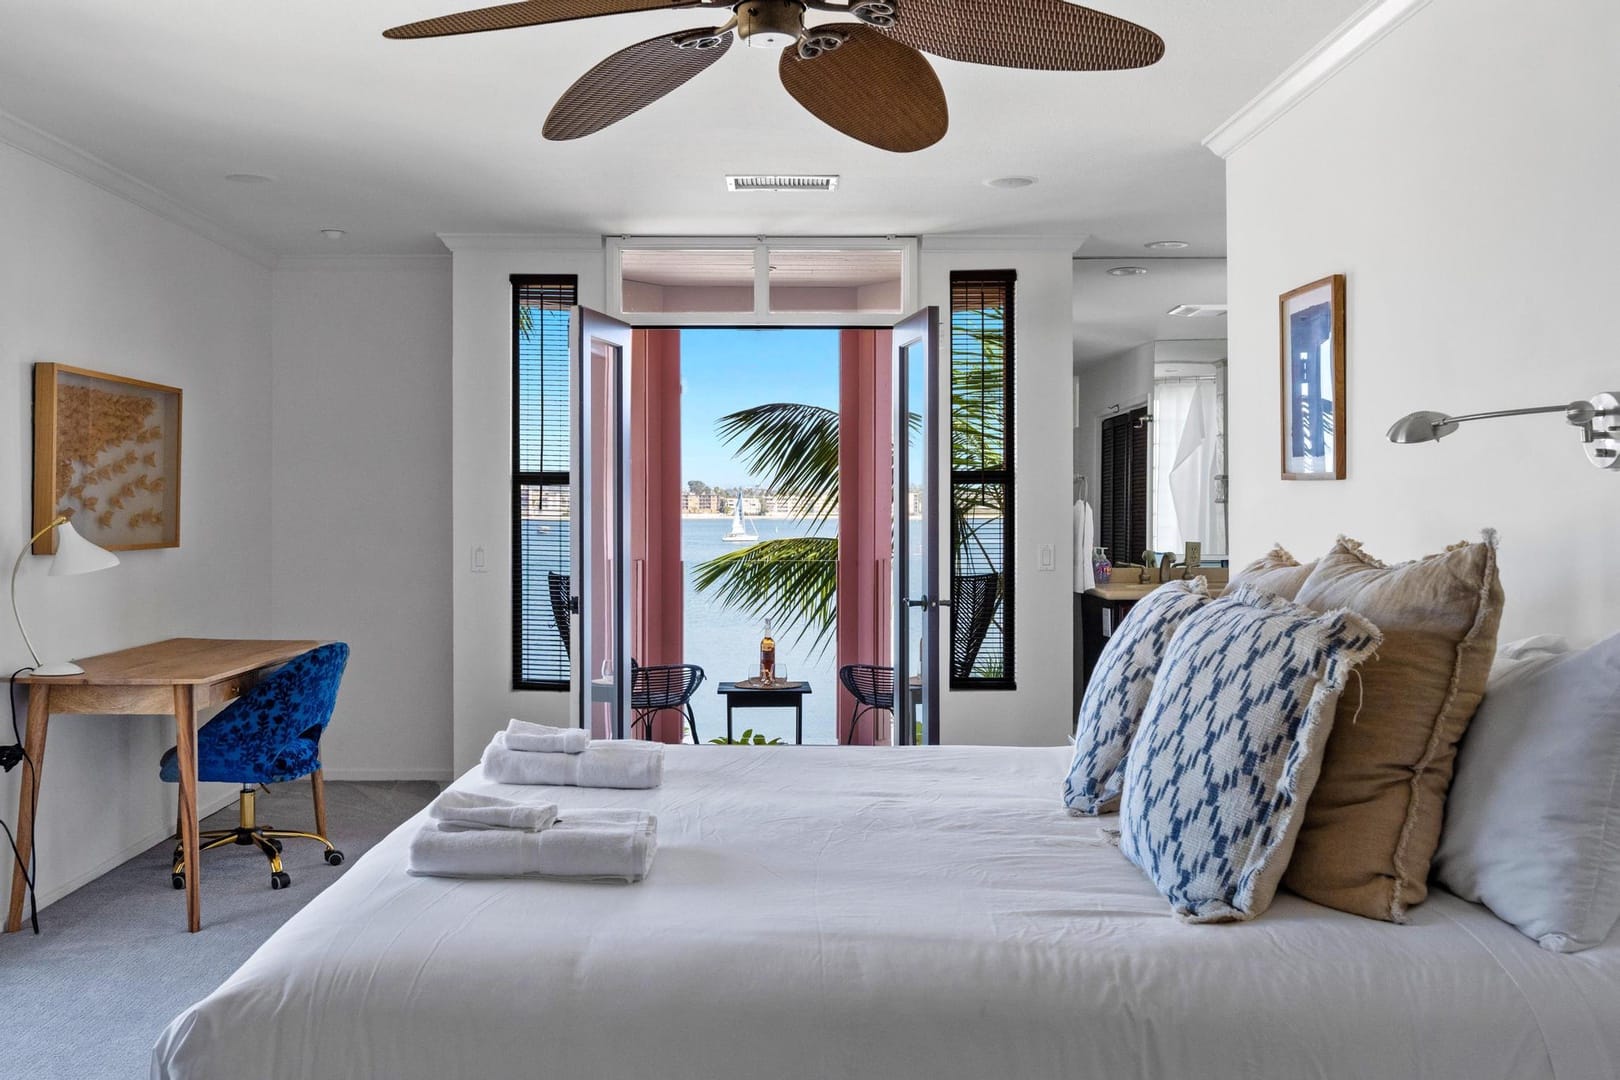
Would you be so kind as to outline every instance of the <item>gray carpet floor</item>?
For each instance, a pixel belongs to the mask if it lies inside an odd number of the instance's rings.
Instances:
[[[203,928],[197,936],[184,932],[184,896],[170,884],[171,841],[155,846],[40,912],[41,935],[29,931],[0,936],[0,1001],[7,1029],[0,1050],[0,1077],[36,1080],[132,1080],[148,1076],[149,1049],[172,1017],[213,990],[286,920],[353,865],[366,850],[433,798],[439,786],[428,782],[328,782],[328,826],[332,840],[347,858],[341,867],[326,866],[319,843],[288,839],[282,857],[293,882],[289,889],[271,890],[267,860],[253,848],[230,847],[206,854],[201,885]],[[258,820],[275,828],[311,828],[312,816],[308,783],[282,784],[259,796]],[[204,828],[229,828],[236,824],[235,805],[205,820]]]

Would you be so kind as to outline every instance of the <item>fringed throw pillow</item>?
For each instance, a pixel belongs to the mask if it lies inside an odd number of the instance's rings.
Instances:
[[[1148,874],[1178,916],[1193,923],[1250,920],[1268,909],[1290,857],[1318,772],[1340,695],[1355,669],[1375,651],[1382,637],[1369,620],[1345,611],[1319,613],[1245,585],[1187,618],[1169,647],[1126,762],[1119,842],[1125,855]]]

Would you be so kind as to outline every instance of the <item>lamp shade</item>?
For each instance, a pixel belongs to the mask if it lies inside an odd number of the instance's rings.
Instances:
[[[1406,444],[1435,441],[1455,432],[1458,426],[1447,414],[1433,411],[1419,411],[1403,417],[1389,429],[1387,436],[1392,443]]]
[[[80,535],[69,521],[65,521],[60,525],[57,535],[57,550],[49,570],[49,576],[71,576],[109,569],[119,564],[118,556],[91,543]]]

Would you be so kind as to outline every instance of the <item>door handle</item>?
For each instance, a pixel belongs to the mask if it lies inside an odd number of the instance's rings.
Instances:
[[[925,612],[935,604],[926,594],[921,599],[915,600],[908,599],[905,606],[919,608]]]

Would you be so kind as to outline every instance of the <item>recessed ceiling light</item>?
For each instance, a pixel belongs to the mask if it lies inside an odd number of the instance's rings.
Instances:
[[[1186,249],[1191,245],[1187,242],[1174,240],[1162,240],[1147,243],[1143,246],[1150,250],[1175,250]]]
[[[1000,189],[1022,189],[1033,185],[1038,181],[1035,177],[1020,175],[1014,175],[988,179],[983,182],[988,187]]]
[[[225,175],[224,179],[230,182],[244,184],[262,184],[274,182],[275,178],[267,174],[245,173],[234,173]]]
[[[1106,271],[1110,276],[1121,277],[1146,276],[1149,272],[1148,268],[1140,266],[1117,266]]]
[[[326,227],[319,230],[326,239],[334,241],[341,239],[346,235],[346,230],[330,227]]]

